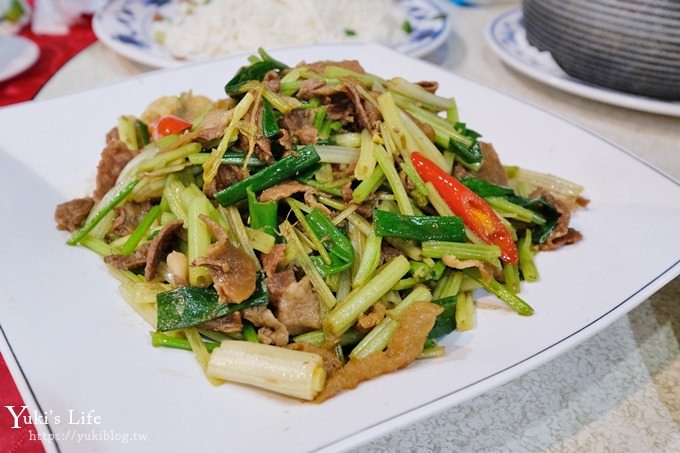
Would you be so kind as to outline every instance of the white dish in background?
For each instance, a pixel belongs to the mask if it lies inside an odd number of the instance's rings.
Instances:
[[[630,94],[594,85],[569,76],[557,64],[548,52],[542,52],[528,43],[522,20],[522,11],[520,7],[502,13],[489,23],[485,32],[487,42],[493,51],[508,65],[527,76],[560,90],[580,96],[609,104],[647,112],[675,116],[680,116],[680,102],[674,101],[665,101],[648,97]]]
[[[39,47],[32,41],[23,37],[14,35],[8,35],[6,36],[0,36],[0,81],[6,80],[14,76],[19,74],[32,66],[37,60],[40,54]]]
[[[153,36],[153,24],[157,17],[176,17],[180,14],[178,5],[181,0],[154,0],[142,2],[134,0],[112,0],[94,15],[92,24],[94,32],[99,40],[116,52],[134,61],[153,67],[174,67],[197,61],[179,59],[172,56],[166,47],[156,41]],[[409,34],[407,40],[393,46],[396,50],[410,56],[419,57],[427,55],[445,43],[451,30],[451,25],[446,13],[435,0],[394,0],[395,7],[403,8],[412,30]],[[255,42],[251,50],[255,51],[259,45]]]
[[[680,273],[680,242],[671,240],[680,228],[680,184],[625,151],[587,131],[526,103],[456,76],[440,68],[377,45],[331,45],[274,50],[271,56],[285,62],[356,58],[370,71],[381,76],[440,81],[440,94],[456,97],[462,119],[495,145],[503,162],[558,175],[584,185],[591,204],[573,217],[573,226],[585,234],[582,243],[537,255],[540,282],[523,285],[522,295],[537,311],[527,318],[502,310],[478,309],[476,329],[444,338],[447,353],[442,358],[418,361],[404,370],[369,381],[318,406],[235,385],[209,385],[190,352],[151,347],[148,325],[125,304],[100,257],[85,248],[65,246],[66,234],[55,229],[53,211],[58,203],[90,192],[104,138],[121,113],[138,114],[155,98],[188,90],[215,98],[223,97],[225,80],[247,61],[245,56],[150,73],[108,86],[55,99],[0,109],[0,184],[5,200],[0,207],[0,234],[0,255],[10,257],[12,265],[0,274],[2,330],[41,410],[66,418],[69,412],[92,411],[101,418],[98,426],[52,423],[48,426],[55,437],[95,430],[120,435],[146,434],[146,440],[126,444],[59,441],[59,449],[65,453],[125,447],[128,451],[173,451],[194,449],[198,438],[205,450],[262,451],[336,451],[353,447],[501,385],[550,360],[598,332],[636,306]],[[34,124],[30,134],[24,133],[26,124]],[[65,116],[63,111],[84,113]]]

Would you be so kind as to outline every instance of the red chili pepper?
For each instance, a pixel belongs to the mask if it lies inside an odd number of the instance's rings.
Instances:
[[[164,136],[172,134],[177,134],[188,129],[193,125],[189,122],[183,119],[173,115],[166,115],[160,117],[151,123],[150,130],[153,139],[156,140]]]
[[[462,218],[465,225],[484,241],[498,246],[501,251],[500,259],[505,263],[515,263],[518,259],[518,251],[510,233],[493,209],[480,197],[455,178],[445,172],[437,165],[418,152],[413,152],[410,157],[417,172],[425,182],[431,182],[455,214]]]

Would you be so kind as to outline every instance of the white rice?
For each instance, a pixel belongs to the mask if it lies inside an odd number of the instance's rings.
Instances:
[[[294,45],[343,42],[377,42],[389,45],[405,40],[406,34],[402,28],[406,13],[392,0],[213,0],[208,4],[186,8],[184,12],[164,21],[156,22],[154,30],[158,38],[174,57],[198,60],[226,56],[234,53],[255,51],[259,46],[267,50]]]

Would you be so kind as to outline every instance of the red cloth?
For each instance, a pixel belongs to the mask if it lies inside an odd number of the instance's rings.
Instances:
[[[30,68],[14,77],[0,83],[0,106],[3,106],[32,99],[50,78],[66,63],[79,52],[96,41],[91,25],[92,16],[82,16],[80,20],[71,26],[69,34],[60,36],[44,35],[36,35],[30,30],[30,26],[25,26],[18,34],[36,43],[40,49],[40,55],[38,61]]]
[[[6,406],[12,406],[15,414],[21,413],[24,402],[16,386],[13,378],[2,356],[0,354],[0,407],[0,448],[0,452],[44,453],[45,451],[34,426],[29,423],[24,423],[23,415],[30,411],[24,411],[19,418],[18,429],[12,428],[15,424],[15,418]]]

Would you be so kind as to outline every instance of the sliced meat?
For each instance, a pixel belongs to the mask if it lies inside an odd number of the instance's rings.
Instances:
[[[253,121],[257,128],[254,134],[253,154],[262,160],[269,163],[274,161],[271,149],[271,141],[263,135],[262,126],[263,107],[261,102],[257,102],[246,114],[246,118],[252,118],[253,112],[254,112],[255,117]],[[239,134],[239,145],[241,149],[250,150],[250,138],[245,134]],[[257,110],[253,110],[254,107]]]
[[[566,245],[569,245],[578,242],[583,238],[582,234],[578,231],[570,227],[564,235],[557,237],[549,237],[545,244],[541,246],[541,250],[554,250]]]
[[[341,122],[346,127],[355,123],[356,111],[353,103],[344,91],[340,95],[334,96],[326,106],[326,117],[332,120]]]
[[[376,195],[372,194],[367,201],[359,205],[355,212],[357,213],[369,221],[373,216],[373,212],[375,209],[375,205],[374,200]]]
[[[122,270],[138,270],[143,268],[146,266],[148,251],[151,243],[144,243],[135,252],[129,255],[109,255],[104,257],[104,262],[115,267],[116,268]]]
[[[288,344],[289,339],[289,335],[285,325],[280,322],[274,315],[271,310],[262,305],[255,307],[247,308],[242,311],[243,317],[257,327],[259,327],[258,332],[258,336],[261,342],[265,344],[273,344],[277,346],[284,346]]]
[[[483,158],[483,162],[480,168],[477,172],[472,172],[468,170],[463,166],[456,162],[453,169],[453,174],[456,178],[461,179],[472,176],[479,178],[497,185],[508,186],[508,181],[502,164],[493,146],[490,143],[480,142],[480,145]]]
[[[325,84],[314,89],[311,93],[312,96],[320,97],[322,104],[328,104],[332,103],[335,96],[339,94],[343,96],[346,95],[346,90],[344,84]]]
[[[356,326],[359,331],[364,333],[368,332],[385,318],[386,314],[386,308],[384,304],[380,303],[376,303],[365,313],[360,314],[357,320]]]
[[[264,75],[263,82],[272,92],[278,93],[280,90],[280,78],[278,70],[271,70]]]
[[[395,258],[402,255],[401,251],[391,245],[383,243],[381,250],[381,264],[385,264]]]
[[[226,333],[232,333],[241,332],[243,328],[242,317],[240,312],[235,312],[225,316],[202,323],[199,327],[208,330]]]
[[[380,121],[382,121],[382,116],[378,109],[374,103],[367,100],[363,101],[364,110],[366,113],[368,119],[368,123],[375,125]]]
[[[119,139],[117,128],[113,128],[107,135],[106,140],[106,146],[102,151],[97,169],[96,186],[93,196],[95,201],[99,201],[115,184],[120,173],[127,163],[134,157],[134,153],[128,148],[126,144]]]
[[[145,269],[145,280],[150,281],[155,277],[158,265],[162,259],[168,252],[170,247],[175,239],[177,234],[182,228],[183,224],[182,220],[177,219],[163,226],[156,236],[153,239],[150,244],[146,258]]]
[[[86,219],[94,204],[94,200],[90,197],[78,198],[59,204],[56,209],[54,216],[58,229],[72,232],[78,229]]]
[[[309,126],[300,129],[295,132],[294,136],[298,139],[299,143],[303,145],[310,144],[316,144],[318,137],[318,133],[317,129],[311,126]]]
[[[540,247],[541,250],[554,250],[559,248],[564,245],[572,244],[582,239],[582,234],[574,229],[569,227],[571,216],[571,212],[567,204],[543,189],[539,189],[530,194],[530,198],[542,196],[551,204],[556,208],[560,215],[555,227],[544,243]]]
[[[306,276],[297,282],[292,270],[273,275],[272,279],[267,279],[267,284],[270,291],[270,300],[275,309],[277,319],[285,325],[290,335],[297,335],[321,328],[321,322],[319,310],[319,301],[311,285],[310,279]],[[270,280],[277,280],[275,284],[270,285]],[[279,278],[279,274],[284,276]]]
[[[476,173],[471,172],[462,165],[456,161],[453,168],[452,173],[457,179],[462,179],[467,177],[476,176]]]
[[[438,90],[439,86],[438,82],[436,81],[419,81],[421,82],[417,82],[417,84],[427,91],[433,94]]]
[[[332,214],[330,209],[325,205],[321,203],[315,198],[314,194],[319,193],[315,190],[310,190],[305,192],[303,197],[307,205],[311,208],[316,208],[322,211],[327,217],[332,218]]]
[[[287,129],[292,134],[298,129],[313,125],[313,112],[308,109],[295,109],[284,115],[279,121],[280,127]]]
[[[243,179],[244,175],[242,169],[236,165],[220,165],[216,176],[209,184],[205,184],[203,188],[204,193],[209,197],[214,197],[215,194],[221,190]]]
[[[293,138],[290,132],[286,129],[280,129],[278,141],[279,145],[284,148],[284,154],[290,152],[293,148]]]
[[[226,109],[222,108],[214,108],[207,112],[203,118],[198,126],[199,131],[205,129],[216,128],[214,127],[225,129],[233,113],[233,110]]]
[[[587,207],[590,202],[590,200],[584,197],[580,196],[578,196],[575,201],[575,204],[579,207]]]
[[[348,182],[342,186],[342,196],[343,200],[347,203],[351,203],[353,200],[353,190],[351,186],[351,182]]]
[[[443,310],[440,306],[428,302],[416,301],[401,315],[399,326],[389,340],[386,351],[373,352],[364,358],[358,359],[352,359],[343,367],[329,377],[324,388],[316,397],[314,402],[323,402],[341,391],[354,388],[363,382],[381,375],[396,371],[409,365],[419,356],[423,349],[423,345],[437,317]]]
[[[227,241],[228,239],[227,233],[224,228],[218,224],[218,223],[208,216],[204,214],[199,214],[199,218],[202,222],[206,224],[210,230],[213,237],[218,241]]]
[[[125,236],[131,234],[132,232],[142,219],[149,211],[151,208],[151,202],[147,200],[148,201],[140,202],[130,201],[119,207],[115,208],[115,216],[111,228],[112,233],[117,236]]]
[[[295,275],[292,269],[288,269],[284,271],[274,273],[265,279],[271,302],[276,305],[283,295],[287,288],[291,285],[296,283]]]
[[[286,346],[289,349],[300,351],[316,353],[322,357],[326,374],[329,376],[344,366],[335,353],[324,348],[313,345],[309,343],[302,342],[300,343],[292,343]]]
[[[478,177],[494,184],[505,186],[509,185],[508,184],[507,176],[499,157],[494,148],[490,143],[480,142],[481,150],[483,158],[483,163],[476,175]]]
[[[300,84],[296,97],[300,98],[298,99],[308,100],[312,98],[317,95],[316,91],[322,87],[326,85],[324,81],[317,79],[304,79]]]
[[[262,266],[265,273],[267,277],[272,277],[278,270],[279,266],[285,263],[285,252],[286,248],[285,244],[276,244],[270,252],[270,253],[262,255]]]
[[[253,259],[241,249],[233,245],[224,238],[210,246],[205,255],[194,260],[193,265],[206,267],[210,274],[221,303],[239,303],[244,301],[252,295],[256,287],[257,267]]]
[[[315,144],[317,140],[318,134],[317,130],[313,126],[313,118],[314,112],[310,109],[295,109],[284,115],[279,121],[279,126],[282,128],[287,129],[292,137],[302,144]]]
[[[369,130],[372,134],[376,132],[376,123],[374,123],[365,108],[365,106],[359,93],[353,84],[346,82],[345,86],[348,97],[352,103],[360,126],[364,129]],[[366,104],[370,104],[370,102],[366,102]]]
[[[231,117],[231,110],[217,109],[213,109],[206,114],[199,126],[196,132],[197,132],[196,141],[203,144],[211,143],[221,138],[224,134],[225,129]]]
[[[259,136],[256,142],[254,154],[260,159],[270,164],[274,162],[274,159],[271,147],[271,141],[267,138],[263,136]]]
[[[220,224],[216,222],[205,214],[199,214],[198,217],[210,230],[210,232],[217,241],[225,241],[228,239],[227,232]]]
[[[275,200],[277,201],[290,196],[296,193],[314,192],[315,190],[311,187],[297,181],[292,180],[272,186],[266,189],[260,194],[259,199],[262,202],[272,201]]]
[[[450,268],[459,269],[465,269],[475,267],[479,269],[482,280],[488,282],[490,281],[496,271],[494,267],[489,263],[484,261],[471,259],[461,260],[452,255],[443,255],[442,262]]]

